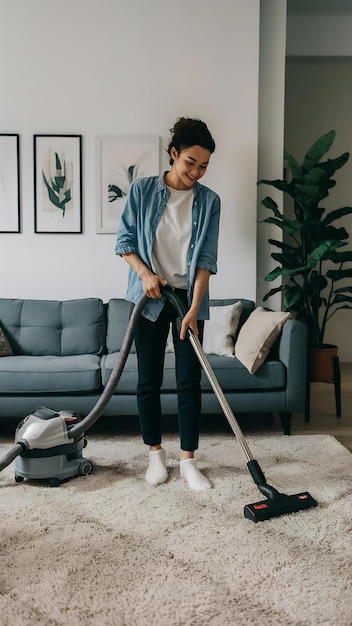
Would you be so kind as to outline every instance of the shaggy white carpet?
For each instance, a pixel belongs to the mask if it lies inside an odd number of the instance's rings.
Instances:
[[[287,494],[308,490],[320,503],[317,508],[255,524],[243,517],[243,505],[263,499],[252,480],[239,446],[232,434],[202,435],[198,463],[215,486],[208,492],[192,492],[179,477],[177,435],[169,434],[164,440],[170,470],[168,482],[158,487],[145,484],[146,450],[138,435],[118,438],[89,434],[85,456],[94,462],[94,473],[86,477],[73,478],[56,489],[33,481],[14,483],[13,464],[0,473],[0,626],[43,625],[91,626],[352,626],[352,455],[332,437],[320,435],[271,435],[249,436],[247,440],[269,483]],[[13,444],[3,443],[0,447],[0,458]]]

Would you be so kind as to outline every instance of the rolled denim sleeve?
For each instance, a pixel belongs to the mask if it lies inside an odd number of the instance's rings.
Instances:
[[[137,215],[139,200],[139,189],[137,184],[133,183],[130,188],[123,211],[117,233],[117,239],[115,249],[115,253],[120,256],[125,254],[134,253],[138,253],[137,228]]]
[[[217,273],[218,240],[219,233],[220,213],[220,198],[214,194],[215,198],[213,203],[208,225],[205,236],[198,254],[196,264],[197,268],[208,270],[213,274]]]

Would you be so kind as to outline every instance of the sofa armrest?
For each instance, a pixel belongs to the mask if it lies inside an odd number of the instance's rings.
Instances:
[[[306,388],[307,349],[307,327],[301,322],[294,319],[290,319],[285,322],[282,331],[279,346],[279,360],[284,363],[287,369],[286,408],[287,412],[301,412],[304,408]]]

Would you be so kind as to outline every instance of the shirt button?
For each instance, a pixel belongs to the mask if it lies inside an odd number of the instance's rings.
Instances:
[[[194,221],[194,225],[197,225],[197,221]]]

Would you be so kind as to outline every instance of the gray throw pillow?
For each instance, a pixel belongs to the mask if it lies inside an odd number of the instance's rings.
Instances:
[[[0,357],[8,356],[12,356],[13,354],[11,347],[7,338],[2,328],[0,326]]]

